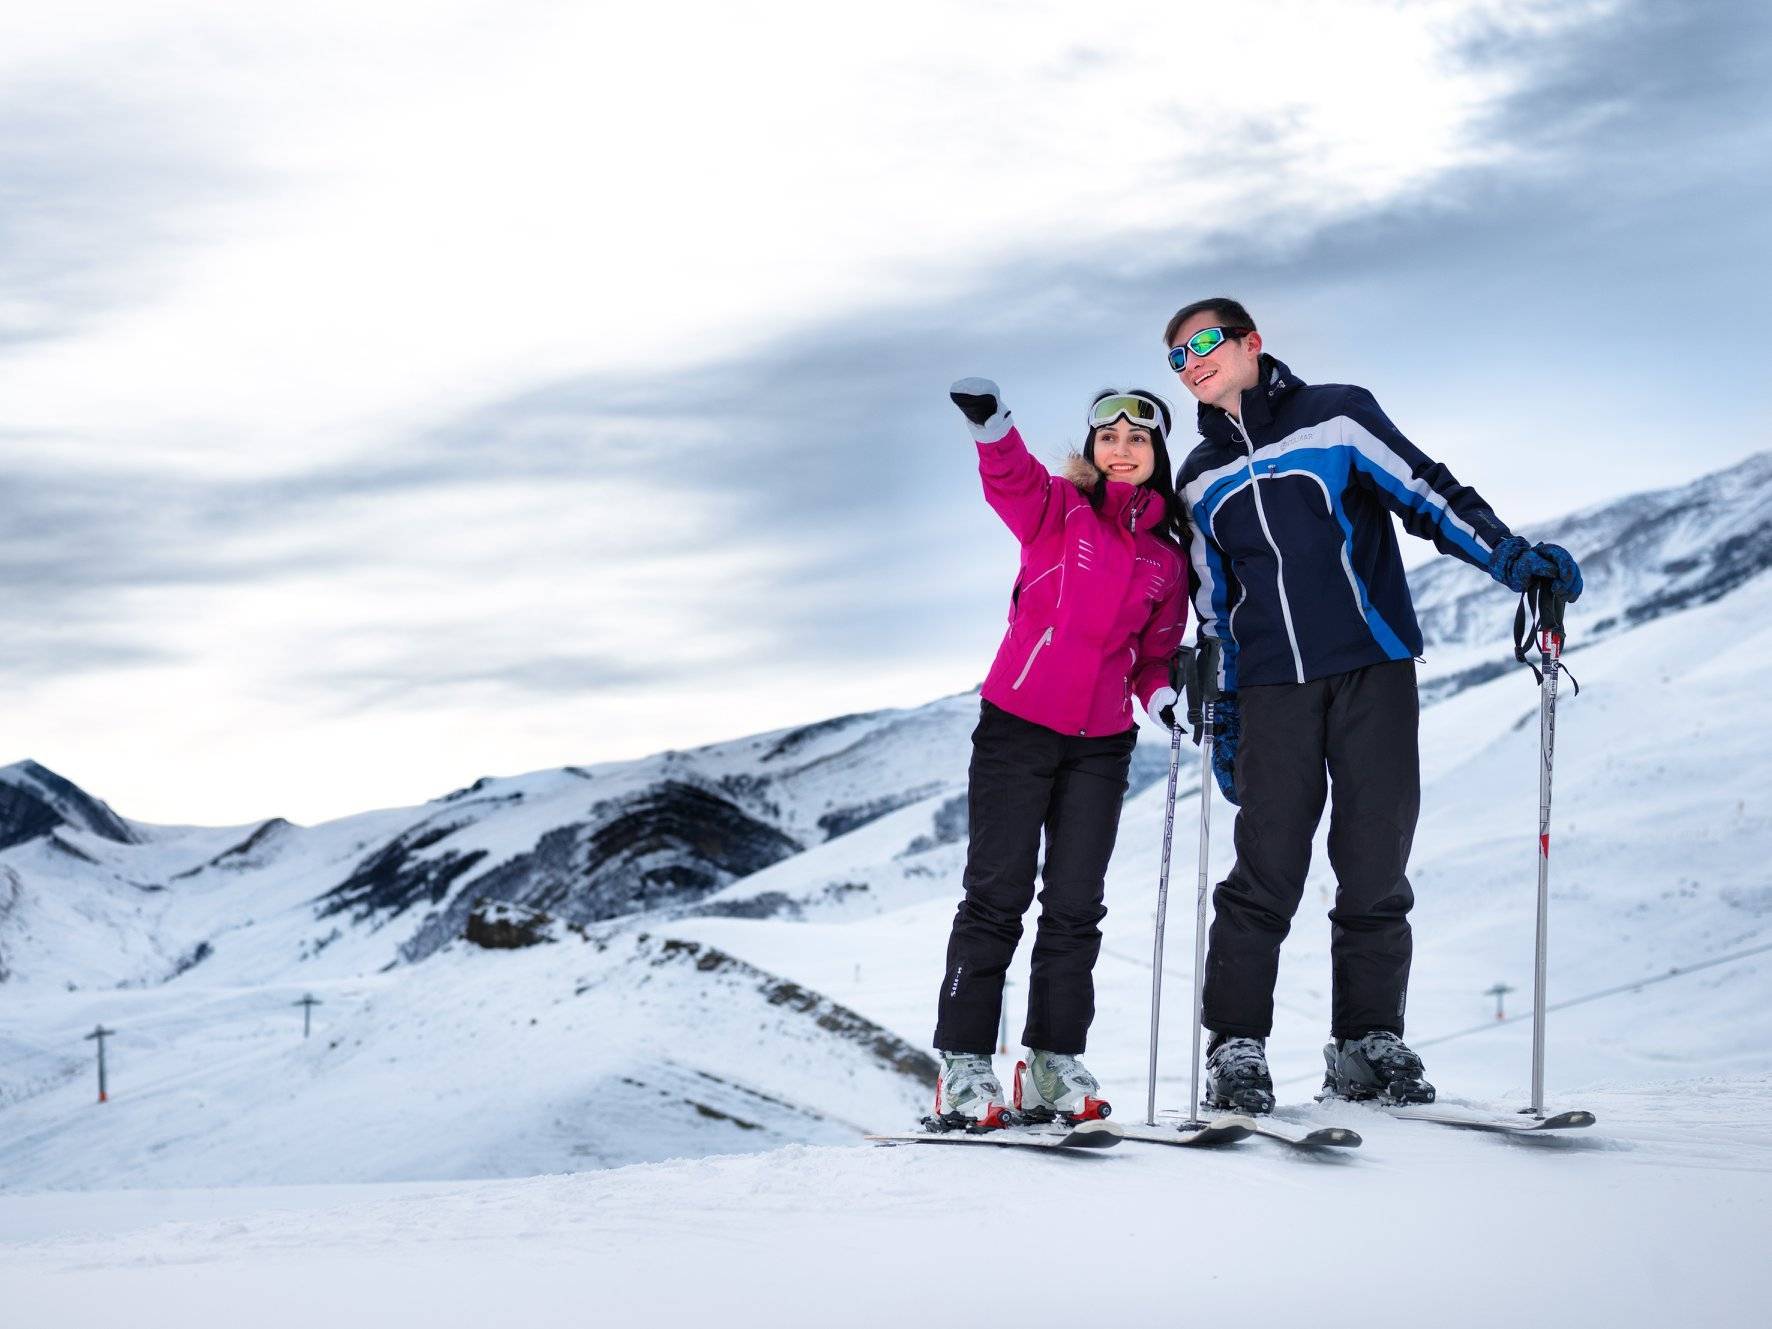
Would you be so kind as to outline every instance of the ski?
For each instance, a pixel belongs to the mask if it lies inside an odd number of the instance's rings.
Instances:
[[[1247,1134],[1271,1140],[1286,1146],[1307,1151],[1313,1151],[1328,1148],[1356,1148],[1362,1146],[1363,1140],[1359,1133],[1351,1129],[1337,1126],[1322,1127],[1298,1132],[1265,1118],[1234,1114],[1229,1119],[1247,1126]],[[1182,1124],[1178,1121],[1160,1124],[1179,1128]],[[1223,1121],[1226,1117],[1214,1117],[1213,1122]]]
[[[1298,1134],[1257,1119],[1253,1133],[1262,1138],[1273,1140],[1293,1148],[1311,1151],[1328,1148],[1358,1148],[1364,1143],[1361,1135],[1352,1129],[1334,1126],[1317,1128]]]
[[[879,1144],[928,1143],[973,1144],[1042,1149],[1101,1149],[1117,1145],[1122,1137],[1119,1125],[1104,1118],[1082,1122],[1068,1129],[1050,1130],[1009,1127],[975,1133],[959,1130],[938,1132],[926,1131],[867,1135],[865,1139]]]
[[[1456,1128],[1510,1134],[1529,1134],[1588,1127],[1596,1122],[1594,1114],[1584,1110],[1571,1110],[1541,1118],[1467,1111],[1460,1109],[1397,1106],[1381,1108],[1388,1115],[1401,1120],[1410,1120]]]
[[[1148,1126],[1140,1124],[1119,1127],[1127,1139],[1159,1144],[1198,1147],[1210,1147],[1234,1143],[1260,1131],[1257,1123],[1246,1116],[1226,1115],[1203,1124],[1178,1123],[1173,1125]]]

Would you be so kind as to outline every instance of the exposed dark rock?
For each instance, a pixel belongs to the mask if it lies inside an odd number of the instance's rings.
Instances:
[[[417,903],[440,904],[456,881],[487,856],[485,850],[447,851],[431,856],[420,855],[470,823],[424,823],[408,830],[363,861],[347,880],[324,895],[318,913],[321,918],[350,910],[352,922],[396,917]]]
[[[167,978],[174,978],[190,969],[210,957],[214,952],[211,943],[206,940],[199,942],[177,960]]]
[[[1638,494],[1559,519],[1553,528],[1525,537],[1557,540],[1580,558],[1586,589],[1569,613],[1571,651],[1669,614],[1717,601],[1772,567],[1772,453],[1761,453],[1735,466],[1678,487]],[[1458,561],[1444,555],[1410,571],[1409,583],[1430,661],[1439,649],[1493,648],[1494,660],[1423,684],[1422,702],[1437,702],[1513,668],[1510,628],[1518,597]]]
[[[444,795],[436,801],[441,802],[455,802],[483,793],[498,777],[482,776],[467,787],[458,789]],[[523,800],[524,794],[522,790],[514,790],[496,797],[495,802],[516,802]]]
[[[547,831],[533,849],[486,871],[474,881],[473,897],[515,902],[571,923],[589,924],[661,907],[692,904],[739,879],[801,851],[800,843],[707,789],[680,781],[665,781],[627,797],[600,801],[589,809],[586,820]],[[460,897],[427,920],[400,953],[407,960],[422,958],[461,934],[471,901]]]
[[[1511,671],[1518,670],[1524,673],[1524,667],[1514,660],[1510,659],[1487,662],[1455,673],[1421,682],[1418,689],[1420,705],[1427,706],[1446,699],[1468,688],[1480,685]]]
[[[794,729],[783,735],[760,759],[764,763],[795,754],[811,740],[824,735],[838,732],[870,717],[861,713],[829,719]]]
[[[464,933],[467,941],[487,949],[518,949],[540,944],[550,944],[556,942],[555,921],[545,912],[511,903],[479,899],[469,913]]]
[[[710,901],[694,906],[683,912],[688,916],[726,917],[756,919],[779,917],[793,919],[801,917],[803,912],[798,901],[780,891],[767,891],[739,899]]]
[[[958,842],[967,838],[969,827],[969,797],[965,792],[947,800],[938,807],[932,818],[932,834],[915,836],[901,856],[923,853],[940,846]]]
[[[696,942],[668,938],[655,940],[642,932],[635,939],[643,947],[653,950],[652,964],[687,964],[704,973],[720,973],[755,983],[770,1003],[809,1017],[819,1028],[864,1047],[876,1060],[926,1086],[933,1087],[938,1069],[933,1057],[857,1013],[812,990],[774,976],[713,947]]]
[[[62,855],[88,864],[97,865],[99,860],[65,839],[61,835],[51,832],[48,842],[50,849]]]
[[[856,829],[899,809],[920,801],[939,791],[943,786],[941,782],[931,782],[901,791],[895,791],[864,803],[832,810],[819,818],[817,824],[826,834],[827,839],[832,839]]]
[[[21,901],[23,894],[22,885],[17,875],[11,868],[0,866],[0,982],[6,981],[10,973],[4,942],[5,933],[3,926]]]
[[[0,850],[29,841],[66,824],[113,841],[131,845],[140,839],[104,802],[93,798],[78,787],[35,761],[27,760],[0,770]]]
[[[203,863],[175,874],[170,878],[175,881],[193,877],[207,868],[241,871],[249,870],[263,865],[267,857],[267,852],[284,834],[295,829],[286,819],[278,817],[269,819],[259,825],[245,838]]]

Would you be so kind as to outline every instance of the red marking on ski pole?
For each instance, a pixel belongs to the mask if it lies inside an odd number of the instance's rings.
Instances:
[[[1541,854],[1543,857],[1548,858],[1549,848],[1549,835],[1546,833],[1540,836]]]

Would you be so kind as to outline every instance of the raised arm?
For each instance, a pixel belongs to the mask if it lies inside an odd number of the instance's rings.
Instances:
[[[949,395],[965,416],[978,446],[979,468],[986,499],[1021,543],[1030,543],[1050,516],[1062,521],[1065,490],[1076,491],[1069,485],[1055,485],[1051,474],[1028,451],[994,382],[980,378],[966,378],[953,383]]]

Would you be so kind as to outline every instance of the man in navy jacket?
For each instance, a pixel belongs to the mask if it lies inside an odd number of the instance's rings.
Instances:
[[[1222,722],[1214,750],[1215,775],[1227,798],[1241,807],[1235,826],[1236,865],[1217,889],[1205,979],[1209,1103],[1243,1112],[1266,1112],[1274,1103],[1266,1056],[1279,951],[1302,895],[1315,830],[1334,782],[1328,853],[1338,881],[1332,921],[1333,1000],[1328,1087],[1348,1097],[1427,1102],[1434,1098],[1421,1061],[1402,1041],[1411,944],[1407,863],[1419,806],[1418,713],[1414,660],[1423,648],[1392,519],[1517,591],[1538,578],[1553,582],[1572,600],[1581,590],[1580,572],[1566,550],[1514,537],[1479,495],[1408,441],[1363,387],[1306,384],[1269,354],[1247,309],[1232,299],[1212,298],[1182,308],[1165,329],[1171,365],[1197,402],[1201,443],[1186,457],[1175,484],[1189,519],[1200,631],[1222,643]]]

